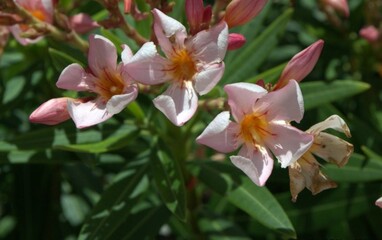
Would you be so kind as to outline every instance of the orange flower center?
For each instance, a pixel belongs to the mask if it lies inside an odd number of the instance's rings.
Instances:
[[[182,49],[177,51],[176,51],[172,58],[171,59],[171,73],[174,79],[182,84],[183,84],[183,81],[188,81],[192,80],[193,77],[197,71],[195,61],[186,49]]]
[[[34,16],[36,18],[42,21],[46,21],[47,17],[45,13],[42,11],[37,9],[35,10],[28,10],[30,14]],[[19,25],[21,30],[23,31],[27,31],[29,28],[30,27],[26,24],[21,24]]]
[[[115,72],[110,72],[106,70],[104,70],[96,83],[96,92],[102,97],[104,101],[108,101],[112,96],[122,94],[124,91],[125,87],[125,83],[122,78],[122,77],[119,73]]]
[[[266,136],[270,134],[268,131],[268,122],[265,116],[265,114],[261,114],[251,113],[253,114],[249,114],[245,115],[243,119],[240,123],[240,135],[244,141],[244,142],[248,143],[257,144],[261,144],[263,140]]]

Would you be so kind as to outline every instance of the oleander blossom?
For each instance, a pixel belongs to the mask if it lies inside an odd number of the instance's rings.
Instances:
[[[225,22],[221,22],[215,26],[207,30],[200,31],[195,36],[188,36],[185,28],[181,23],[174,19],[167,16],[159,10],[155,9],[153,11],[154,19],[154,31],[165,57],[159,55],[155,46],[152,42],[145,43],[142,47],[135,55],[127,66],[128,66],[127,72],[137,81],[149,85],[154,85],[169,82],[170,85],[164,93],[153,100],[155,107],[159,109],[173,124],[180,126],[189,120],[194,114],[197,108],[198,100],[198,94],[202,95],[207,93],[216,85],[223,75],[224,69],[223,59],[226,53],[228,38],[228,29]]]
[[[382,197],[380,197],[380,198],[376,200],[375,205],[379,207],[380,208],[382,208]]]
[[[97,96],[86,101],[68,101],[68,112],[78,128],[82,128],[97,124],[108,119],[113,115],[122,111],[128,103],[136,99],[138,92],[138,88],[126,71],[124,64],[128,63],[132,57],[132,53],[130,49],[127,45],[123,45],[122,59],[123,63],[117,65],[117,52],[115,47],[111,41],[99,35],[90,35],[89,40],[89,46],[88,59],[89,69],[85,70],[78,64],[72,64],[65,68],[61,74],[56,85],[60,88],[69,90],[80,91],[88,91],[96,94]]]
[[[222,153],[228,153],[238,149],[241,145],[238,155],[229,157],[233,164],[240,169],[257,185],[262,186],[265,184],[271,173],[273,168],[273,161],[272,152],[284,168],[292,164],[308,150],[312,143],[313,137],[309,134],[305,133],[290,125],[290,121],[294,121],[299,122],[303,116],[303,101],[301,91],[297,82],[291,79],[287,85],[276,91],[269,92],[260,86],[255,84],[245,83],[238,83],[227,85],[224,88],[228,96],[228,101],[234,121],[229,120],[230,116],[228,111],[220,113],[207,127],[197,139],[198,143],[206,145]]]
[[[320,165],[314,156],[318,156],[324,160],[335,164],[339,167],[346,165],[353,151],[353,145],[336,136],[323,132],[321,132],[329,128],[345,133],[346,137],[351,137],[350,131],[343,119],[336,115],[332,115],[324,121],[316,124],[307,130],[306,132],[314,136],[314,142],[308,151],[299,159],[296,162],[289,166],[290,188],[292,197],[292,201],[296,201],[299,194],[305,187],[311,191],[313,195],[317,194],[324,190],[337,187],[337,184],[328,178],[325,174],[320,171]]]
[[[44,22],[49,23],[53,23],[54,6],[54,2],[51,0],[15,0],[15,3],[19,5],[27,11],[36,18]],[[29,30],[29,26],[25,24],[16,24],[9,27],[10,30],[15,38],[20,44],[25,45],[31,44],[40,41],[43,37],[38,37],[34,39],[26,38],[22,37],[23,33]]]

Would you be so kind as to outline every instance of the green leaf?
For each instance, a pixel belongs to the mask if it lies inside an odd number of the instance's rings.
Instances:
[[[360,93],[370,88],[369,84],[363,82],[348,80],[336,80],[336,81],[329,83],[322,81],[317,81],[302,83],[300,85],[303,95],[305,108],[306,110],[314,108],[326,103],[340,100]]]
[[[347,184],[349,185],[342,184],[338,188],[324,191],[316,196],[312,196],[304,190],[300,195],[296,203],[292,203],[290,199],[290,193],[281,194],[276,197],[278,199],[288,214],[289,217],[292,221],[298,233],[311,232],[330,227],[338,223],[351,220],[351,219],[361,215],[375,208],[374,204],[373,204],[379,193],[378,191],[369,191],[378,185],[371,186],[366,187],[362,184],[354,185]]]
[[[266,83],[276,83],[280,76],[287,63],[283,63],[258,75],[250,78],[245,81],[245,82],[256,83],[257,81],[262,79]]]
[[[287,237],[295,237],[295,233],[294,228],[283,209],[266,187],[257,187],[248,177],[243,175],[239,170],[230,165],[217,162],[204,162],[198,161],[196,170],[197,177],[204,183],[212,189],[223,196],[226,196],[229,202],[244,211],[263,225]]]
[[[105,191],[102,195],[99,201],[93,209],[90,216],[82,227],[79,237],[80,240],[89,239],[112,239],[111,236],[122,226],[129,215],[132,214],[133,209],[141,200],[148,188],[149,182],[146,174],[148,166],[147,161],[142,164],[132,164],[120,173],[117,176],[114,181]]]
[[[223,83],[232,82],[238,82],[250,77],[255,73],[256,69],[265,61],[267,56],[271,50],[275,47],[278,41],[279,36],[283,33],[288,22],[292,15],[293,11],[292,9],[287,9],[282,15],[272,22],[272,24],[263,31],[261,35],[254,40],[247,46],[239,50],[241,50],[240,54],[233,60],[231,64],[227,66],[225,73],[222,80]]]
[[[26,84],[26,80],[25,77],[21,76],[16,76],[18,77],[15,77],[6,82],[3,98],[2,103],[5,104],[6,104],[12,101],[13,100],[18,98],[23,89]]]
[[[349,160],[348,164],[341,168],[340,168],[333,164],[327,164],[322,169],[332,180],[340,182],[351,182],[355,183],[375,181],[378,180],[382,180],[382,162],[379,158],[371,157],[367,161],[363,155],[354,153]]]
[[[186,217],[186,193],[183,176],[179,164],[176,160],[170,158],[165,152],[158,149],[154,148],[151,159],[151,171],[160,194],[164,202],[170,211],[175,215],[182,221],[185,221]]]
[[[81,64],[82,63],[71,56],[65,53],[52,48],[49,48],[48,51],[51,57],[52,61],[53,64],[57,71],[61,72],[61,71],[69,65],[75,63]]]

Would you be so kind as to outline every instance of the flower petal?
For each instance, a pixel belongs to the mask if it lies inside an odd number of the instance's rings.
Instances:
[[[296,161],[309,149],[313,142],[313,136],[302,131],[301,131],[294,127],[286,124],[280,124],[270,123],[267,130],[271,133],[264,140],[266,145],[273,153],[277,158],[281,164],[281,167],[285,168],[290,165]]]
[[[141,83],[151,85],[159,84],[170,80],[166,73],[165,69],[169,62],[158,54],[155,45],[151,42],[149,42],[144,44],[141,48],[131,59],[125,66],[125,71],[135,80]]]
[[[115,95],[107,102],[106,107],[108,113],[112,114],[116,114],[120,112],[131,102],[135,100],[138,94],[138,89],[136,85],[132,86],[130,86],[127,90],[125,94],[117,95]]]
[[[88,14],[82,13],[80,13],[73,16],[69,19],[71,27],[78,33],[83,34],[88,32],[99,26],[97,22],[92,19]]]
[[[248,113],[252,113],[253,107],[256,101],[260,98],[267,94],[266,90],[258,85],[244,82],[237,83],[225,85],[224,89],[228,96],[228,103],[231,109],[233,116],[238,123],[241,120],[244,114]]]
[[[77,128],[83,128],[98,124],[109,119],[113,114],[108,113],[106,109],[106,105],[100,99],[96,99],[91,101],[86,102],[72,101],[68,101],[68,110],[71,117],[75,123]]]
[[[353,152],[353,145],[347,142],[336,136],[323,132],[314,135],[314,144],[310,150],[316,155],[325,160],[335,164],[340,167],[346,165],[350,157]]]
[[[306,185],[306,181],[304,176],[302,173],[301,166],[297,163],[299,162],[295,162],[288,167],[289,176],[290,180],[290,191],[292,196],[292,200],[294,203],[297,199],[299,193],[304,189]]]
[[[299,82],[307,76],[312,70],[316,64],[323,48],[324,42],[323,40],[319,40],[314,43],[302,51],[297,54],[290,60],[285,68],[282,73],[278,82],[275,87],[275,89],[279,89],[286,85],[289,80],[293,79]]]
[[[230,158],[233,164],[244,172],[256,185],[260,186],[264,186],[267,180],[271,174],[273,167],[273,159],[269,153],[267,149],[263,148],[257,149],[250,149],[244,145],[241,149],[238,156],[231,156]]]
[[[203,95],[209,92],[212,88],[216,86],[216,85],[220,80],[223,75],[225,67],[223,62],[220,63],[216,64],[214,64],[209,66],[204,70],[196,74],[195,79],[195,90],[201,95]]]
[[[121,54],[121,58],[123,63],[126,64],[130,62],[133,56],[133,55],[132,51],[128,45],[124,44],[121,46],[123,50]]]
[[[20,35],[24,32],[20,29],[19,25],[12,25],[14,26],[10,26],[9,29],[13,36],[20,44],[24,46],[29,44],[33,44],[43,39],[43,37],[38,37],[34,39],[25,38]]]
[[[258,108],[262,109],[266,109],[268,113],[268,119],[271,120],[293,121],[300,122],[303,116],[304,110],[303,97],[299,86],[297,82],[291,79],[286,86],[276,91],[271,92],[259,100],[257,104]]]
[[[90,81],[92,77],[91,75],[86,73],[84,69],[78,64],[75,63],[68,66],[62,71],[56,84],[57,87],[60,88],[70,90],[81,91],[85,91],[90,89],[91,87],[91,81]]]
[[[173,51],[172,44],[168,38],[175,36],[175,43],[182,47],[184,40],[187,36],[186,29],[181,23],[174,19],[168,16],[159,10],[157,9],[153,9],[152,12],[154,16],[154,31],[163,52],[169,57]]]
[[[188,49],[193,49],[193,52],[197,57],[199,61],[207,63],[215,62],[219,62],[223,60],[227,50],[228,42],[228,28],[225,22],[223,21],[210,29],[201,31],[189,40],[188,40],[186,44]]]
[[[192,87],[193,86],[184,86],[181,88],[173,84],[167,89],[164,93],[153,100],[154,104],[171,122],[177,126],[181,126],[191,118],[194,114],[197,108],[198,100],[196,93]]]
[[[117,65],[117,53],[116,49],[114,45],[111,41],[104,37],[99,35],[93,35],[93,34],[89,36],[89,44],[88,63],[89,67],[96,76],[99,76],[104,69],[116,69]]]
[[[231,152],[237,149],[238,147],[236,143],[236,135],[239,130],[237,124],[229,120],[230,115],[228,111],[224,111],[217,115],[214,120],[210,123],[202,133],[202,134],[197,137],[196,141],[201,144],[208,146],[220,152],[225,153]]]
[[[381,208],[382,208],[382,197],[380,197],[380,198],[376,200],[375,205]]]
[[[316,124],[311,127],[306,131],[309,133],[316,134],[329,128],[331,128],[340,132],[345,133],[345,134],[347,137],[351,137],[351,134],[349,129],[347,125],[343,119],[337,115],[332,115],[322,122]]]

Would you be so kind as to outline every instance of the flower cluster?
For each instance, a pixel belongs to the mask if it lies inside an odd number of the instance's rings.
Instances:
[[[166,14],[166,6],[161,9],[152,8],[154,37],[150,40],[146,40],[140,36],[118,15],[101,23],[95,23],[88,15],[80,14],[66,19],[66,26],[73,34],[87,32],[100,24],[106,27],[111,27],[122,23],[128,36],[133,36],[141,46],[135,53],[126,45],[121,46],[123,50],[119,57],[116,46],[108,39],[98,34],[89,34],[87,54],[88,68],[75,63],[67,66],[61,73],[56,84],[58,88],[87,93],[83,98],[55,98],[44,103],[29,116],[31,122],[53,125],[72,119],[78,129],[98,124],[121,112],[126,106],[137,98],[140,86],[149,85],[167,85],[167,89],[161,94],[153,99],[154,106],[160,111],[176,126],[184,126],[197,112],[199,97],[208,93],[217,85],[223,76],[225,68],[224,59],[227,50],[239,49],[247,42],[243,35],[230,32],[232,28],[246,23],[258,15],[268,1],[264,0],[233,0],[226,5],[220,15],[214,14],[211,6],[204,6],[202,0],[186,0],[185,5],[189,29],[180,22]],[[261,81],[256,84],[241,82],[230,84],[224,86],[230,111],[225,111],[217,115],[196,140],[199,144],[203,144],[223,153],[239,152],[229,157],[233,164],[240,169],[258,186],[264,186],[272,173],[275,157],[283,168],[289,168],[290,184],[293,201],[306,186],[313,194],[337,186],[320,171],[316,156],[340,166],[345,166],[353,150],[351,143],[321,131],[330,128],[341,131],[350,137],[350,132],[343,120],[338,116],[332,116],[304,132],[293,126],[292,122],[298,123],[303,119],[304,111],[303,97],[299,84],[313,69],[321,53],[324,43],[321,39],[310,46],[294,56],[289,62],[275,85],[265,84]],[[17,0],[13,3],[19,11],[3,13],[0,18],[11,19],[8,29],[21,44],[29,44],[41,40],[45,35],[59,37],[65,36],[53,27],[55,1],[45,0]],[[138,12],[133,1],[124,0],[124,11],[144,18],[143,14]],[[110,1],[105,1],[105,7],[112,12],[115,7]],[[334,0],[325,2],[338,10],[343,4],[336,5]],[[74,37],[73,44],[79,43]]]

